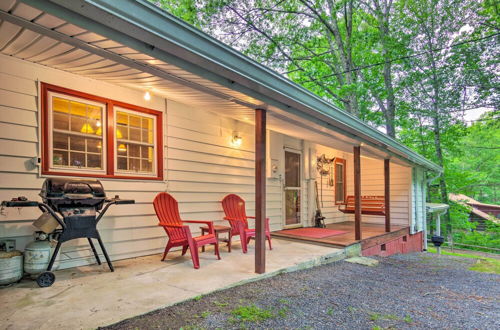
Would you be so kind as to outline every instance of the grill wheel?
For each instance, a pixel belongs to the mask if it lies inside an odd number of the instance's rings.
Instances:
[[[36,279],[37,284],[41,287],[50,287],[55,281],[55,274],[51,272],[47,271],[42,273]]]

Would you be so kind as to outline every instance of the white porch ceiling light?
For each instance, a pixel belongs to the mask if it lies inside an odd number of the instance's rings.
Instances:
[[[150,91],[146,91],[144,95],[144,99],[147,101],[150,101],[151,99],[151,95]]]
[[[235,131],[234,131],[232,135],[231,144],[233,147],[238,148],[242,145],[242,140],[243,140],[239,132]]]

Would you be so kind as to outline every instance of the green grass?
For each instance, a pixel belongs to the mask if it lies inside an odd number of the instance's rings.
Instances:
[[[386,320],[390,320],[403,321],[409,324],[413,322],[413,318],[412,320],[411,316],[407,315],[403,318],[398,317],[397,315],[391,314],[383,314],[371,312],[368,313],[368,314],[371,321]]]
[[[500,274],[500,261],[496,260],[489,260],[481,259],[477,261],[477,263],[470,267],[469,266],[469,270],[480,272],[498,274]]]
[[[334,314],[334,312],[333,308],[328,308],[326,313],[330,316],[333,316]]]
[[[275,316],[270,310],[260,308],[255,305],[248,305],[246,306],[240,306],[236,308],[231,311],[232,316],[238,321],[245,322],[257,322],[266,320]]]
[[[229,305],[229,303],[225,302],[214,301],[214,304],[218,307],[225,307]]]
[[[281,298],[281,299],[278,300],[279,303],[282,304],[288,305],[290,302],[289,300]]]
[[[441,250],[441,254],[444,255],[454,256],[473,259],[479,260],[473,266],[469,267],[469,270],[488,273],[500,274],[500,260],[495,259],[493,258],[480,256],[478,255],[462,253],[457,253]],[[437,253],[437,249],[429,247],[427,252],[433,253]]]
[[[410,315],[406,315],[403,319],[406,323],[411,324],[409,323],[413,323],[413,320]]]

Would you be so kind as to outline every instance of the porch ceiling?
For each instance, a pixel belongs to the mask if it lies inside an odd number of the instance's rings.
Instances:
[[[196,107],[204,109],[248,123],[254,124],[254,108],[263,107],[269,109],[268,128],[272,130],[318,143],[348,152],[352,152],[352,146],[360,143],[356,136],[345,132],[336,131],[335,127],[325,128],[324,123],[306,122],[300,116],[274,106],[265,105],[257,99],[187,71],[179,67],[148,55],[115,41],[66,21],[60,18],[16,0],[0,1],[0,53],[60,70],[126,87],[144,91],[148,90],[157,95]],[[386,158],[391,153],[369,146],[363,146],[363,152],[365,156],[376,158]],[[409,165],[399,158],[392,160],[403,165]]]

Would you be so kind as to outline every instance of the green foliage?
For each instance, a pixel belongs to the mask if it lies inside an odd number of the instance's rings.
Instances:
[[[447,179],[454,192],[461,193],[485,203],[498,203],[500,199],[500,194],[496,190],[500,182],[500,112],[491,111],[484,114],[472,125],[465,130],[465,134],[456,141],[457,145],[461,146],[460,150],[450,154],[450,160],[447,166],[448,173]]]
[[[484,247],[489,247],[498,249],[500,246],[500,232],[486,232],[474,231],[472,232],[454,232],[453,236],[454,242],[459,243]],[[500,251],[471,247],[465,247],[469,249],[484,251],[487,252],[500,253]]]
[[[231,313],[234,318],[233,322],[234,321],[249,322],[257,322],[266,320],[274,317],[274,314],[269,310],[258,307],[252,304],[253,305],[240,306],[232,310]]]

